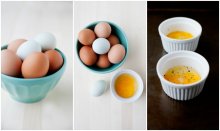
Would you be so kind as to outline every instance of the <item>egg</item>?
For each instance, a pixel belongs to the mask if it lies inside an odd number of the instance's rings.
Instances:
[[[34,52],[41,52],[41,46],[34,40],[29,40],[25,42],[21,45],[19,47],[17,50],[16,54],[23,60],[29,55]]]
[[[90,95],[96,97],[100,96],[106,91],[107,87],[107,82],[103,80],[100,80],[96,81],[93,85],[91,89],[90,87]]]
[[[84,29],[80,31],[78,37],[79,42],[84,45],[91,45],[95,39],[96,37],[94,32],[90,29]]]
[[[110,66],[111,64],[108,59],[108,55],[106,54],[102,55],[100,55],[96,64],[98,67],[102,68],[106,68]]]
[[[104,38],[99,38],[97,39],[93,42],[92,47],[95,53],[100,54],[105,54],[109,51],[110,47],[110,44],[108,40]]]
[[[97,60],[97,56],[93,50],[90,46],[84,46],[80,49],[79,54],[80,58],[82,62],[86,65],[90,66],[95,64]]]
[[[48,57],[49,61],[49,73],[53,73],[60,69],[62,67],[63,63],[63,59],[61,55],[58,51],[54,50],[49,50],[45,52],[45,55]]]
[[[111,35],[107,38],[110,43],[111,47],[114,45],[119,44],[120,43],[118,37],[117,36],[112,34],[113,35]]]
[[[21,70],[22,60],[15,54],[16,53],[10,50],[6,49],[4,50],[2,50],[1,53],[1,73],[9,76],[16,77],[20,76],[21,74]]]
[[[104,22],[101,22],[97,24],[94,29],[96,35],[100,38],[106,38],[110,36],[111,32],[111,27],[108,23]]]
[[[46,75],[49,69],[49,60],[48,58],[44,53],[40,52],[35,52],[31,54],[23,61],[23,62],[21,70],[22,70],[22,74],[24,78],[37,78],[42,77]]]
[[[117,45],[112,46],[108,54],[108,58],[111,63],[116,64],[121,62],[125,56],[125,52],[126,54],[124,46],[120,44],[115,44]]]
[[[39,34],[35,37],[34,36],[34,40],[40,44],[42,48],[43,51],[52,50],[50,49],[55,49],[56,45],[56,39],[54,35],[48,32],[44,32]]]
[[[11,50],[16,53],[18,48],[19,48],[20,45],[27,41],[26,39],[18,39],[11,41],[8,46],[7,49],[10,50]]]

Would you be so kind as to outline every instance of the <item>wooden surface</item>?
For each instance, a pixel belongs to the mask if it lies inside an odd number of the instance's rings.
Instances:
[[[112,76],[118,71],[122,69],[130,69],[134,70],[140,74],[144,82],[145,87],[146,73],[146,6],[146,2],[74,2],[74,12],[75,42],[79,31],[92,22],[97,21],[103,20],[110,21],[118,25],[123,29],[127,36],[129,44],[129,51],[128,56],[123,66],[111,73],[105,74],[97,74],[90,71],[84,68],[79,62],[75,54],[74,67],[75,80],[74,93],[74,104],[75,120],[74,118],[75,125],[75,129],[146,129],[146,104],[145,89],[139,100],[133,103],[128,104],[124,104],[117,101],[113,97],[108,89],[102,96],[95,98],[90,96],[89,92],[92,85],[95,81],[101,79],[105,80],[109,83]]]
[[[6,91],[1,89],[1,112],[2,116],[1,120],[2,129],[73,129],[73,94],[72,87],[73,85],[72,68],[73,70],[72,49],[73,38],[72,33],[72,15],[72,6],[73,6],[72,2],[2,2],[2,16],[1,21],[2,27],[1,33],[2,45],[6,43],[17,38],[25,38],[29,39],[39,33],[45,31],[50,32],[54,34],[57,40],[57,48],[64,52],[67,58],[67,67],[61,79],[57,85],[48,95],[43,101],[33,104],[25,104],[19,103],[10,98]]]
[[[194,3],[162,2],[164,3],[156,2],[148,2],[148,16],[147,20],[148,24],[147,35],[148,54],[147,64],[148,62],[147,80],[148,82],[147,87],[148,97],[147,101],[148,111],[147,115],[148,129],[210,129],[219,129],[219,25],[218,2],[211,3],[206,3],[202,4],[202,7],[209,7],[207,8],[199,8],[199,3]],[[158,77],[156,73],[156,65],[159,59],[166,53],[163,49],[160,37],[159,38],[158,28],[159,24],[164,20],[171,17],[175,17],[178,16],[183,16],[192,18],[196,20],[201,24],[203,31],[196,52],[200,54],[206,58],[210,65],[210,72],[206,82],[203,90],[200,95],[192,100],[183,102],[174,100],[167,96],[162,89],[161,84]],[[192,8],[195,6],[187,6],[189,5],[197,5],[197,11]]]

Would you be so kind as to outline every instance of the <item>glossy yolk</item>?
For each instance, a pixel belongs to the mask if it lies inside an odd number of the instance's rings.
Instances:
[[[174,31],[176,32],[172,32],[167,35],[169,38],[178,39],[182,40],[187,39],[189,39],[193,37],[194,36],[190,33],[182,31]]]
[[[135,78],[132,75],[128,74],[122,74],[116,79],[115,83],[115,87],[116,93],[120,96],[124,98],[128,98],[133,96],[135,94],[137,86],[137,82]]]
[[[189,84],[199,81],[201,78],[199,74],[198,74],[196,70],[195,71],[192,67],[184,66],[174,66],[176,67],[171,68],[164,74],[164,78],[169,81],[176,84]]]

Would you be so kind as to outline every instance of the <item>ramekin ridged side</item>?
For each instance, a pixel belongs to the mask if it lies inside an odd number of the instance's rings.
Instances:
[[[165,93],[170,97],[174,99],[184,101],[184,100],[188,100],[192,99],[197,96],[202,92],[204,85],[205,81],[202,81],[201,83],[194,85],[190,87],[184,88],[179,88],[165,83],[161,81],[162,87]]]
[[[185,41],[179,40],[171,40],[163,36],[161,36],[162,43],[163,47],[166,52],[170,52],[182,50],[195,51],[197,48],[200,36],[194,38],[189,40],[183,40]]]

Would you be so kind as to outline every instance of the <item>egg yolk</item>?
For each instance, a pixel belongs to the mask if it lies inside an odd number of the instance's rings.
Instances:
[[[164,74],[164,78],[169,81],[176,84],[189,84],[199,81],[201,78],[199,74],[198,74],[196,70],[195,71],[192,67],[184,66],[174,66],[176,67],[171,68]]]
[[[120,96],[124,98],[128,98],[133,96],[135,94],[138,84],[137,86],[137,82],[136,80],[132,75],[128,74],[122,74],[116,79],[115,83],[115,87],[116,93]]]
[[[174,31],[176,32],[172,32],[167,35],[169,38],[178,39],[180,40],[189,39],[193,37],[194,36],[190,33],[182,31]]]

